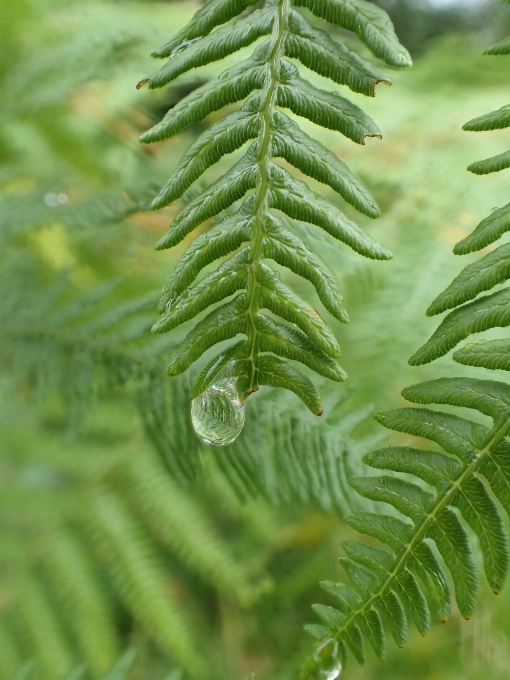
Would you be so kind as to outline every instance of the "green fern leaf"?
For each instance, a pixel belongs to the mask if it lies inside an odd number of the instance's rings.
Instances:
[[[505,55],[510,54],[510,36],[493,45],[486,49],[483,54],[488,55]]]
[[[326,626],[313,631],[322,642],[330,638],[347,645],[360,663],[365,658],[361,635],[368,640],[378,657],[384,657],[385,635],[382,623],[386,622],[398,645],[405,642],[407,615],[412,617],[418,630],[425,634],[429,628],[431,616],[426,594],[430,596],[440,620],[448,620],[452,608],[447,574],[431,548],[432,541],[446,564],[454,585],[457,604],[463,616],[469,619],[474,609],[478,587],[478,575],[467,527],[476,535],[482,553],[485,574],[493,592],[499,592],[505,580],[510,560],[510,553],[504,524],[496,500],[508,511],[510,507],[510,449],[506,437],[510,430],[510,390],[508,385],[496,382],[463,378],[444,378],[405,389],[402,394],[407,400],[420,404],[439,404],[474,409],[493,419],[492,429],[453,414],[421,408],[404,408],[377,416],[378,422],[389,429],[425,438],[439,445],[443,450],[424,450],[408,447],[388,447],[366,455],[364,460],[371,468],[410,475],[437,489],[434,495],[406,478],[395,476],[353,478],[352,483],[357,492],[367,499],[388,504],[405,517],[407,521],[383,514],[354,513],[348,521],[356,531],[377,539],[389,549],[384,551],[352,539],[343,543],[346,556],[340,560],[353,587],[325,582],[322,587],[335,602],[334,607],[318,605],[313,608]]]
[[[453,356],[454,360],[461,364],[495,370],[510,370],[510,341],[506,339],[502,340],[485,341],[475,344],[469,344],[456,351]]]
[[[215,344],[244,334],[246,340],[225,351],[234,358],[233,369],[242,401],[261,385],[281,386],[295,392],[315,414],[323,412],[319,395],[312,382],[286,361],[297,361],[333,380],[344,380],[346,375],[336,362],[340,352],[335,338],[317,314],[289,290],[262,260],[270,259],[311,282],[326,310],[342,322],[349,321],[334,275],[306,245],[280,221],[274,211],[318,227],[365,257],[386,261],[392,255],[343,214],[335,204],[323,198],[272,160],[280,157],[309,177],[327,185],[363,214],[377,218],[379,209],[360,180],[332,153],[302,131],[279,107],[339,133],[361,145],[367,137],[381,137],[377,125],[358,107],[336,93],[318,89],[300,76],[299,71],[289,58],[349,89],[373,97],[376,84],[389,81],[367,62],[357,56],[327,32],[313,26],[297,8],[304,7],[324,19],[358,35],[374,54],[394,67],[410,66],[410,56],[398,42],[386,12],[364,0],[316,2],[312,0],[267,0],[261,8],[246,0],[213,0],[198,11],[189,24],[153,56],[170,58],[156,74],[140,82],[158,89],[192,69],[220,60],[261,39],[251,56],[188,95],[165,115],[162,121],[141,136],[141,142],[150,143],[167,139],[225,106],[245,100],[240,109],[215,122],[186,152],[170,179],[151,204],[154,210],[172,203],[221,158],[251,142],[240,161],[187,205],[176,217],[167,234],[157,243],[157,249],[173,248],[207,220],[217,217],[220,223],[197,238],[184,253],[163,293],[159,308],[162,318],[153,328],[155,333],[167,332],[223,302],[195,325],[175,354],[167,372],[173,376],[185,371]],[[232,255],[226,262],[197,281],[202,271],[215,260]],[[274,323],[262,312],[265,308],[288,324]],[[225,352],[210,363],[225,366]]]
[[[78,644],[82,659],[95,676],[103,675],[118,655],[118,642],[116,632],[112,624],[112,613],[105,603],[106,599],[80,544],[67,532],[62,531],[47,539],[48,543],[45,553],[45,565],[48,579],[59,596],[70,629]]]
[[[468,131],[486,131],[506,128],[510,126],[510,106],[506,105],[495,111],[488,114],[485,114],[470,121],[463,125],[463,130]]]
[[[496,241],[504,235],[510,228],[510,203],[503,207],[495,210],[489,215],[481,221],[474,231],[469,236],[457,243],[454,249],[454,254],[459,255],[467,254],[482,249]]]
[[[411,366],[427,363],[445,354],[469,335],[498,327],[506,327],[510,321],[509,288],[475,299],[479,294],[507,281],[510,270],[510,250],[508,245],[503,245],[466,267],[447,288],[434,300],[427,311],[427,315],[434,315],[454,308],[443,320],[430,339],[410,359]],[[461,255],[478,251],[500,239],[510,228],[510,204],[495,210],[479,223],[473,233],[455,245],[454,254]],[[477,345],[470,345],[460,349],[453,356],[454,360],[464,364],[489,368],[504,368],[509,364],[505,354],[508,345],[505,340]],[[462,127],[468,131],[481,131],[507,128],[510,124],[510,106],[503,106],[498,110],[471,120]],[[481,175],[499,171],[510,167],[510,151],[473,164],[466,168],[473,173]],[[507,39],[485,51],[485,54],[508,54],[509,39]]]
[[[485,160],[475,162],[468,166],[468,171],[478,175],[483,175],[501,171],[510,167],[510,151],[507,151]]]

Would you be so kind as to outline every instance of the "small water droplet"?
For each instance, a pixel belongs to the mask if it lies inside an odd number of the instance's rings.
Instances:
[[[230,361],[219,371],[213,382],[203,393],[191,401],[191,416],[192,424],[196,434],[204,443],[216,446],[223,446],[233,443],[240,434],[244,426],[245,418],[245,412],[244,405],[239,397],[236,384],[238,379],[232,376],[231,371],[236,362]],[[211,372],[218,365],[216,363]]]
[[[332,639],[329,639],[319,646],[314,658],[317,664],[312,680],[339,680],[343,669],[342,663],[338,657],[338,642]]]
[[[171,298],[165,305],[165,310],[168,311],[169,311],[174,303],[175,299],[176,298]]]
[[[186,40],[183,41],[172,50],[170,54],[170,57],[172,57],[177,53],[181,51],[186,49],[194,43],[200,40],[201,40],[201,36],[192,39]]]
[[[497,211],[498,209],[499,211],[499,207],[493,207],[492,209],[491,207],[490,214],[491,214]]]

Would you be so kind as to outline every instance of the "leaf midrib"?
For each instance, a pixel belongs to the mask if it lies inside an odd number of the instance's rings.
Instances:
[[[260,285],[257,280],[257,272],[262,259],[262,250],[264,234],[263,223],[264,217],[267,212],[267,203],[268,193],[271,181],[269,164],[270,158],[270,148],[274,131],[273,124],[273,113],[279,80],[278,76],[286,38],[288,31],[288,19],[290,11],[290,0],[280,0],[277,9],[277,15],[273,29],[272,44],[269,49],[267,62],[269,67],[269,73],[265,89],[262,96],[263,102],[260,111],[262,122],[261,130],[258,138],[260,147],[257,163],[260,172],[256,194],[256,202],[254,208],[255,220],[252,235],[252,262],[248,269],[248,276],[247,295],[249,326],[247,330],[248,359],[251,364],[250,384],[246,394],[255,391],[258,387],[256,379],[259,349],[259,335],[256,324],[256,318],[259,309],[258,302]]]

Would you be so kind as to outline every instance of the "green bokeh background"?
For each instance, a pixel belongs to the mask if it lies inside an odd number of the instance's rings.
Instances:
[[[239,500],[213,464],[200,484],[184,486],[173,480],[158,457],[136,409],[136,372],[116,381],[84,362],[64,316],[51,341],[40,344],[45,308],[79,302],[103,285],[88,313],[92,315],[146,294],[148,301],[162,287],[183,247],[157,254],[152,245],[165,231],[176,208],[151,213],[129,210],[155,184],[161,184],[203,126],[198,124],[176,139],[141,148],[136,137],[193,86],[219,73],[225,66],[212,65],[182,78],[162,92],[136,91],[135,84],[155,68],[149,54],[187,21],[198,5],[192,2],[33,0],[5,0],[0,7],[0,679],[7,680],[19,664],[34,659],[36,679],[57,680],[72,666],[85,663],[91,678],[101,676],[118,653],[131,646],[137,650],[131,680],[173,680],[194,675],[209,680],[291,680],[312,645],[301,626],[312,619],[311,603],[326,600],[317,585],[321,579],[343,579],[337,559],[348,530],[337,514],[294,502],[274,507],[262,499]],[[406,359],[434,330],[437,321],[425,317],[425,308],[469,260],[452,256],[452,245],[466,235],[492,208],[509,202],[510,186],[506,173],[477,177],[464,171],[468,163],[506,150],[508,131],[472,134],[461,132],[463,122],[509,103],[509,58],[480,57],[484,45],[503,36],[510,25],[510,8],[493,4],[439,8],[403,0],[385,3],[403,41],[415,58],[415,68],[406,72],[389,72],[393,87],[379,86],[375,99],[347,95],[378,122],[384,137],[359,147],[332,131],[312,131],[362,177],[382,207],[380,220],[355,219],[395,253],[393,262],[364,262],[318,236],[313,242],[341,280],[352,324],[332,324],[342,348],[350,386],[338,388],[354,408],[370,403],[378,410],[399,406],[402,387],[426,378],[470,372],[446,357],[428,367],[410,368]],[[510,671],[510,589],[494,599],[484,581],[476,619],[465,623],[456,612],[448,625],[435,624],[424,640],[414,631],[403,651],[391,646],[384,664],[371,657],[364,669],[351,662],[343,677],[355,680],[467,680],[508,678]],[[162,372],[180,331],[170,341],[151,338],[148,330],[156,312],[150,303],[134,335],[136,354]],[[197,669],[193,652],[175,653],[179,631],[158,636],[156,620],[149,615],[167,598],[176,612],[175,627],[186,626],[204,666]],[[80,550],[104,603],[96,610],[79,564],[71,562],[71,551],[53,561],[62,531]],[[231,587],[209,573],[216,549],[234,565]],[[181,521],[187,532],[213,556],[205,566],[175,531]],[[135,351],[128,335],[109,337],[111,357]],[[354,432],[353,439],[381,436],[377,427],[364,420]],[[150,520],[143,510],[152,483],[160,504]],[[287,274],[288,282],[315,304],[309,285]],[[92,518],[99,514],[112,531],[99,537]],[[24,325],[10,322],[14,309],[28,309]],[[134,568],[130,582],[115,570],[124,561]],[[169,408],[187,413],[189,403],[174,398]],[[228,158],[205,175],[210,181],[232,160]],[[94,375],[79,396],[80,374]],[[109,617],[107,623],[93,619],[100,610]],[[141,491],[135,480],[151,473]],[[204,538],[210,535],[216,540],[214,551]],[[348,36],[348,45],[368,55]],[[89,641],[80,647],[80,629]],[[34,378],[34,365],[45,375]],[[103,624],[112,644],[102,637]]]

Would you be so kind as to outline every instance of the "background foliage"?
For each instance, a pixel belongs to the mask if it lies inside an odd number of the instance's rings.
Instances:
[[[309,605],[321,599],[318,581],[343,579],[337,560],[341,540],[352,535],[339,518],[358,500],[346,494],[345,478],[360,468],[360,455],[389,436],[368,419],[367,402],[379,409],[401,406],[400,388],[424,379],[471,371],[443,359],[422,369],[407,366],[407,357],[432,333],[435,324],[423,311],[465,264],[451,254],[452,246],[494,207],[508,202],[504,174],[478,178],[462,170],[473,160],[500,152],[505,131],[467,135],[460,130],[465,121],[507,103],[507,62],[479,57],[485,43],[503,36],[505,15],[490,4],[480,33],[465,32],[481,24],[482,10],[441,12],[403,2],[387,5],[403,43],[418,57],[413,72],[392,74],[392,90],[380,88],[375,100],[359,102],[380,125],[384,139],[359,148],[332,132],[313,130],[363,178],[382,207],[383,217],[368,227],[396,255],[392,263],[361,263],[342,249],[330,251],[319,238],[315,245],[339,277],[353,323],[335,328],[351,384],[324,388],[327,424],[307,415],[294,397],[266,392],[267,404],[254,397],[247,407],[248,428],[236,446],[216,452],[197,446],[186,420],[187,381],[171,383],[162,375],[178,333],[162,339],[149,336],[158,294],[179,252],[155,255],[152,244],[165,232],[174,207],[156,214],[139,211],[201,128],[154,148],[140,147],[135,138],[196,83],[193,74],[158,95],[135,91],[134,84],[154,68],[148,55],[191,15],[193,3],[20,0],[0,8],[0,336],[0,678],[8,678],[21,663],[34,659],[37,677],[56,680],[78,663],[86,665],[91,678],[104,676],[120,652],[130,645],[138,649],[130,679],[185,677],[291,679],[310,645],[301,624],[314,619]],[[508,667],[507,589],[493,602],[484,589],[475,620],[466,624],[457,614],[446,627],[435,626],[424,641],[412,635],[406,650],[392,650],[383,666],[371,656],[365,668],[348,667],[352,678],[504,678]],[[307,284],[288,275],[287,280],[306,299],[316,302]],[[329,463],[328,474],[316,474],[317,461]],[[416,10],[425,21],[409,21]]]

